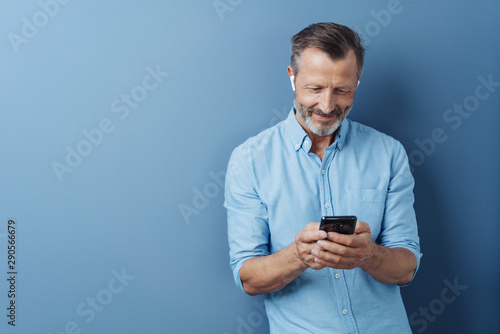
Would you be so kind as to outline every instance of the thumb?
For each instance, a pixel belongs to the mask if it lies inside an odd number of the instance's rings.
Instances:
[[[355,234],[371,233],[370,227],[366,222],[358,221],[356,223],[355,232],[354,230]]]

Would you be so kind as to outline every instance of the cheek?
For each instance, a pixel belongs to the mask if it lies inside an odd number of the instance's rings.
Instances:
[[[317,104],[318,102],[318,97],[314,95],[308,94],[297,94],[296,97],[298,103],[307,108],[309,108]]]
[[[343,99],[339,99],[338,104],[341,109],[345,111],[353,105],[353,98],[341,98]]]

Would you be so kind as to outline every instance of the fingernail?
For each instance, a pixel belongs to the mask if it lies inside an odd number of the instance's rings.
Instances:
[[[317,245],[321,247],[325,245],[325,242],[321,240],[319,240],[318,242],[317,240]]]
[[[313,249],[311,252],[314,256],[318,256],[318,250],[317,249]]]

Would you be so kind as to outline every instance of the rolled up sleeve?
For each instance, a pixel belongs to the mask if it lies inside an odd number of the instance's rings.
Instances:
[[[422,255],[420,249],[417,225],[415,213],[413,205],[414,201],[413,189],[414,185],[414,180],[410,170],[407,155],[402,145],[398,143],[399,147],[394,156],[391,169],[391,178],[387,194],[382,230],[378,238],[380,245],[390,248],[403,247],[411,251],[416,256],[417,264],[413,277],[417,273]]]
[[[253,257],[269,255],[269,233],[267,209],[260,199],[255,186],[253,175],[244,147],[240,146],[233,151],[227,168],[225,187],[225,200],[224,205],[227,210],[228,234],[230,253],[230,264],[236,285],[243,290],[243,287],[239,275],[241,267],[245,261]]]

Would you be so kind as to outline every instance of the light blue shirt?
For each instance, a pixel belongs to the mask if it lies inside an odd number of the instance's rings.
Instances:
[[[296,234],[310,222],[319,222],[322,216],[335,215],[354,215],[370,225],[373,241],[388,248],[405,247],[415,254],[418,269],[421,256],[414,209],[413,180],[404,148],[398,141],[367,126],[345,119],[332,145],[326,149],[323,161],[310,151],[312,141],[298,122],[292,109],[287,119],[257,135],[236,148],[230,159],[226,177],[225,201],[228,217],[228,233],[230,249],[230,263],[237,286],[243,289],[239,274],[242,264],[250,258],[272,254],[292,244]],[[361,269],[343,270],[328,268],[317,270],[309,268],[282,290],[264,295],[271,333],[411,333],[398,285],[390,285],[379,283]]]

